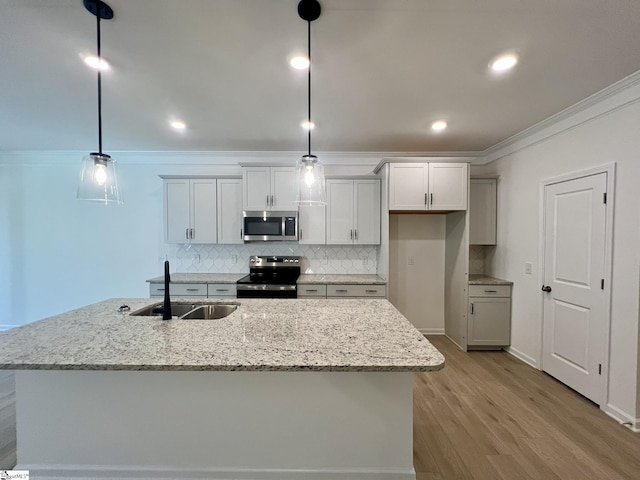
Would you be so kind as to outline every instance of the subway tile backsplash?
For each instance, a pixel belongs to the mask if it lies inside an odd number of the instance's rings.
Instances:
[[[312,274],[377,274],[377,246],[323,246],[301,245],[295,242],[270,242],[268,243],[251,243],[239,245],[164,245],[164,254],[171,264],[171,271],[185,273],[244,273],[249,271],[249,256],[254,255],[292,255],[304,257],[301,269],[303,273]]]

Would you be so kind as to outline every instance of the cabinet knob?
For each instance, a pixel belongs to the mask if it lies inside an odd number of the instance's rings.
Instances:
[[[541,290],[548,293],[552,291],[552,288],[549,286],[545,286],[543,285]]]

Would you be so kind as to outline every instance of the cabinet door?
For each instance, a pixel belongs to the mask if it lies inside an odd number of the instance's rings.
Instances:
[[[378,180],[354,180],[354,244],[375,245],[380,244],[380,184]]]
[[[510,298],[489,298],[469,297],[468,346],[506,346],[510,344]]]
[[[390,167],[389,210],[427,210],[428,181],[428,165],[415,163],[391,163]]]
[[[164,181],[164,215],[165,243],[188,243],[189,239],[190,217],[190,183],[188,179],[168,179]]]
[[[299,226],[299,243],[304,244],[319,245],[326,244],[326,206],[307,206],[301,205],[299,208],[298,218]]]
[[[191,243],[200,244],[214,244],[217,242],[216,181],[215,179],[195,179],[190,181],[191,195]]]
[[[472,245],[496,245],[497,186],[497,179],[471,179],[470,184],[469,209],[469,243]]]
[[[429,210],[467,210],[468,172],[468,165],[465,163],[460,164],[454,163],[429,163],[428,183],[429,187]]]
[[[269,167],[243,167],[243,209],[251,211],[261,211],[270,210],[271,180]]]
[[[297,193],[296,172],[295,167],[271,167],[271,189],[272,201],[271,210],[276,211],[294,211],[299,209],[295,202]]]
[[[217,207],[218,229],[218,244],[243,244],[242,233],[242,183],[241,179],[218,179],[217,188]]]
[[[326,181],[327,197],[327,215],[326,234],[327,244],[353,244],[353,223],[354,201],[353,180],[341,180],[335,179]]]

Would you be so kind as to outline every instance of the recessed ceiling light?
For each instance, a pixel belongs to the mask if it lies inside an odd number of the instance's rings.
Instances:
[[[177,120],[175,120],[170,122],[170,126],[175,129],[178,130],[185,130],[187,126],[186,125],[183,121]]]
[[[443,120],[441,120],[434,122],[431,126],[432,130],[436,132],[440,132],[446,129],[447,127],[447,122]]]
[[[289,62],[291,66],[295,69],[302,70],[306,69],[309,67],[310,63],[308,58],[304,56],[296,56],[291,58]]]
[[[490,69],[494,72],[498,73],[502,73],[508,71],[514,67],[518,62],[518,56],[514,53],[509,53],[507,54],[501,55],[493,60],[490,64]]]
[[[303,121],[301,123],[302,128],[307,129],[305,130],[310,130],[314,129],[315,125],[314,123],[307,120]]]
[[[103,71],[109,69],[110,67],[107,61],[102,58],[99,58],[95,56],[85,56],[83,59],[85,63],[92,68]]]

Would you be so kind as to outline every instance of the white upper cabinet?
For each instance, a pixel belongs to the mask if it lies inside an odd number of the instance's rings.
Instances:
[[[296,198],[296,187],[295,166],[287,167],[243,167],[243,209],[250,211],[296,211],[298,205],[294,203]]]
[[[217,238],[216,205],[216,179],[164,179],[164,186],[165,242],[170,243],[183,243],[206,244],[216,243]]]
[[[239,244],[243,243],[241,230],[242,212],[242,180],[238,178],[173,178],[167,175],[164,179],[164,232],[165,242],[181,244],[187,243],[198,244],[235,243]]]
[[[464,163],[390,163],[389,210],[403,211],[455,211],[467,209],[468,176],[468,165]]]
[[[326,244],[326,206],[310,206],[300,205],[298,215],[298,221],[299,243],[302,244],[319,245]]]
[[[497,179],[493,178],[471,178],[470,183],[469,214],[469,241],[470,245],[496,245],[497,207]]]
[[[218,230],[218,244],[243,244],[242,227],[242,179],[217,179],[217,208]]]
[[[380,180],[372,180],[358,179],[354,180],[344,179],[330,179],[326,181],[327,195],[327,213],[326,232],[327,244],[353,244],[374,245],[380,243]]]

